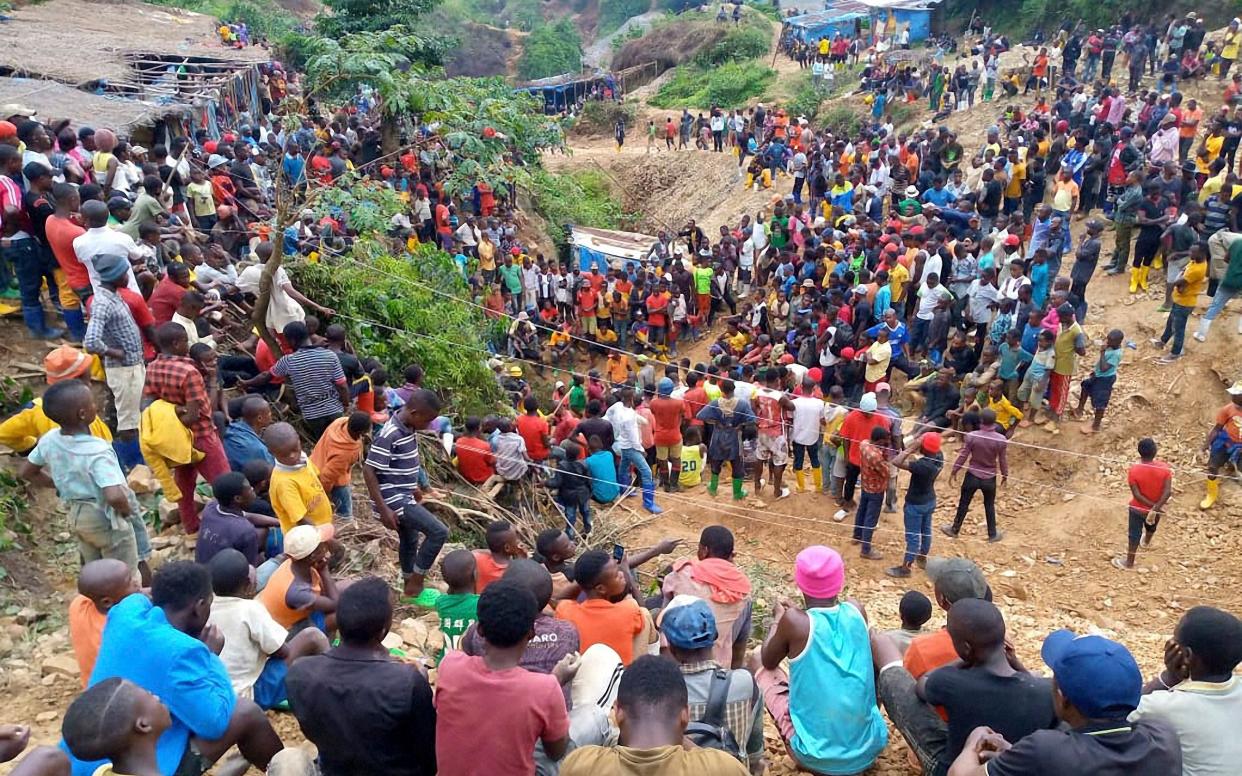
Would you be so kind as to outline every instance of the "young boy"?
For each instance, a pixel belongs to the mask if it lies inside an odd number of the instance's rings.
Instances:
[[[1013,328],[1006,334],[1005,341],[998,347],[998,367],[997,376],[1003,383],[1004,395],[1012,400],[1016,398],[1016,393],[1020,383],[1020,367],[1022,362],[1023,350],[1021,346],[1022,333],[1017,328]]]
[[[243,554],[233,549],[224,549],[216,554],[209,562],[214,596],[207,626],[214,626],[225,639],[220,656],[237,697],[253,699],[264,710],[279,706],[287,700],[285,681],[288,665],[302,656],[326,652],[330,644],[323,632],[313,627],[305,628],[290,639],[285,628],[278,624],[263,604],[253,599],[254,591],[251,566]]]
[[[80,668],[80,676],[83,687],[88,684],[97,656],[108,611],[123,598],[138,591],[139,587],[131,569],[121,560],[104,558],[88,562],[82,567],[78,581],[78,594],[70,602],[68,612],[68,623],[70,640]]]
[[[466,417],[464,434],[455,440],[454,449],[459,473],[470,483],[487,489],[489,480],[496,475],[496,459],[488,442],[480,437],[481,421],[477,416]]]
[[[570,562],[576,553],[576,544],[566,531],[554,527],[540,532],[536,539],[536,549],[542,564],[549,573],[552,579],[553,588],[552,599],[557,600],[568,598],[576,598],[581,590],[573,578],[573,566]]]
[[[607,504],[611,503],[617,499],[620,490],[617,478],[616,461],[611,451],[604,448],[601,438],[597,435],[592,435],[587,439],[590,453],[585,462],[590,473],[592,497],[598,503]]]
[[[1134,565],[1136,552],[1141,540],[1143,546],[1149,546],[1158,525],[1164,508],[1172,494],[1172,470],[1166,462],[1156,460],[1157,446],[1152,438],[1144,438],[1138,442],[1139,462],[1132,465],[1128,473],[1128,482],[1132,496],[1129,506],[1127,555],[1125,559],[1114,558],[1112,564],[1119,569],[1131,569]]]
[[[344,521],[353,520],[352,492],[351,483],[354,466],[362,459],[364,439],[370,434],[373,423],[370,413],[356,410],[347,416],[332,421],[316,443],[309,457],[311,465],[315,467],[322,488],[328,495],[334,515]]]
[[[591,550],[580,556],[574,565],[574,577],[585,595],[584,601],[564,600],[557,605],[556,615],[558,619],[566,620],[576,625],[580,635],[580,647],[584,651],[595,643],[602,643],[613,649],[620,658],[623,665],[628,665],[635,658],[634,649],[635,640],[646,628],[645,619],[633,598],[628,596],[629,580],[620,563],[603,550]]]
[[[279,542],[268,543],[269,531],[280,527],[278,519],[246,511],[255,502],[255,491],[241,472],[229,472],[216,478],[212,483],[214,499],[205,506],[200,516],[200,529],[195,551],[195,561],[205,565],[218,553],[226,549],[233,549],[241,552],[251,566],[258,567],[262,561],[261,552],[270,546],[274,550]]]
[[[697,426],[688,426],[683,435],[683,443],[681,448],[680,469],[678,476],[678,483],[682,489],[692,488],[701,484],[703,466],[706,459],[706,445],[702,444],[701,437],[701,428]]]
[[[1041,329],[1037,341],[1037,349],[1020,386],[1017,395],[1020,407],[1025,416],[1019,423],[1019,427],[1029,427],[1035,420],[1044,405],[1044,397],[1055,360],[1055,354],[1053,347],[1055,336],[1052,331]]]
[[[563,455],[554,450],[553,457],[558,459],[555,471],[547,482],[547,487],[555,491],[555,501],[564,513],[568,534],[574,536],[576,518],[581,515],[582,523],[582,536],[588,536],[592,528],[590,503],[591,495],[591,473],[585,461],[581,460],[581,448],[574,442],[566,440],[560,447]]]
[[[64,744],[76,759],[86,761],[107,760],[111,763],[95,771],[96,776],[114,776],[118,774],[146,775],[160,773],[156,755],[157,740],[173,724],[169,710],[155,695],[129,681],[116,677],[105,680],[87,690],[69,705],[61,727]]]
[[[269,487],[270,500],[283,533],[287,534],[295,526],[304,524],[318,526],[332,523],[333,509],[315,466],[304,454],[297,431],[290,424],[282,422],[268,426],[263,435],[263,441],[276,460]]]
[[[981,402],[981,409],[991,409],[996,415],[996,421],[1001,430],[1006,436],[1011,438],[1023,416],[1023,412],[1012,404],[1004,392],[1005,382],[998,377],[992,380],[988,387],[985,401]]]
[[[493,442],[497,473],[500,479],[489,493],[494,498],[507,483],[519,481],[528,474],[530,461],[525,441],[522,436],[515,431],[512,420],[501,418],[497,422],[498,433]]]
[[[488,549],[473,551],[476,564],[475,593],[480,594],[490,585],[502,577],[511,559],[515,558],[526,557],[527,552],[521,545],[514,528],[507,520],[492,521],[487,527],[485,537]]]
[[[80,559],[83,564],[102,558],[113,558],[123,561],[132,572],[139,570],[139,542],[131,516],[139,513],[136,499],[130,490],[116,454],[111,444],[91,434],[90,428],[98,414],[95,400],[89,387],[81,381],[73,380],[51,385],[42,397],[45,415],[61,427],[45,433],[19,468],[19,478],[43,487],[55,487],[58,495],[67,505],[68,521],[76,533]]]
[[[1093,434],[1099,432],[1117,377],[1117,371],[1122,359],[1122,346],[1125,334],[1120,329],[1114,329],[1109,332],[1105,343],[1101,348],[1099,357],[1090,376],[1083,380],[1080,387],[1079,403],[1073,414],[1076,419],[1080,419],[1088,397],[1091,401],[1094,417],[1091,426],[1079,429],[1085,434]]]
[[[899,613],[901,621],[901,628],[884,632],[898,645],[903,657],[913,639],[923,634],[923,626],[931,619],[932,607],[930,599],[924,594],[918,591],[907,591],[903,596],[899,605]]]
[[[460,650],[462,638],[471,624],[477,620],[477,603],[480,595],[476,592],[476,556],[468,550],[458,549],[447,554],[441,563],[442,576],[449,590],[435,601],[435,609],[440,619],[440,627],[445,639],[443,648],[436,658],[437,664],[449,650]]]

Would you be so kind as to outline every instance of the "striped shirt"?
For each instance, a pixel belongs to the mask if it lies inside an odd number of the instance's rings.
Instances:
[[[345,383],[345,376],[339,360],[334,353],[322,347],[304,347],[280,358],[270,370],[271,376],[290,379],[299,407],[304,418],[311,419],[340,416],[344,410],[339,393],[335,386]]]
[[[82,344],[89,353],[103,354],[104,366],[135,366],[143,363],[143,342],[141,332],[132,315],[126,302],[110,288],[100,286],[94,296],[90,309],[91,316]],[[105,353],[108,348],[116,348],[123,351],[123,357],[119,359]]]
[[[385,504],[398,513],[412,500],[419,483],[421,472],[421,463],[416,432],[401,421],[399,413],[394,413],[374,438],[364,463],[373,469]]]

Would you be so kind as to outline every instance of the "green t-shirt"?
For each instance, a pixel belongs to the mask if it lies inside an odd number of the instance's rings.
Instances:
[[[785,216],[772,218],[771,238],[770,239],[771,245],[779,250],[785,247],[789,240],[787,232],[789,222],[789,218]]]
[[[580,415],[584,412],[587,404],[587,395],[585,389],[579,385],[575,385],[569,390],[568,403],[572,411]]]
[[[477,620],[477,605],[480,595],[472,594],[446,594],[437,599],[435,608],[440,618],[440,628],[445,638],[444,648],[437,657],[437,661],[442,658],[446,651],[460,649],[460,643],[469,626]]]
[[[696,293],[701,294],[709,294],[711,291],[711,282],[714,275],[714,270],[709,267],[695,267],[693,271],[693,276],[695,285]]]
[[[521,277],[521,267],[515,264],[513,265],[503,265],[498,267],[498,271],[508,291],[512,294],[520,294],[522,290]]]
[[[1236,240],[1229,245],[1228,254],[1229,261],[1219,286],[1231,290],[1242,290],[1242,240]]]

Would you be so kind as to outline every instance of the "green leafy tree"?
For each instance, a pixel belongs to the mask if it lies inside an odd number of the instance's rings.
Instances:
[[[571,19],[563,18],[554,23],[537,26],[525,40],[523,53],[518,65],[518,76],[524,80],[535,80],[580,71],[582,66],[582,40]]]
[[[383,31],[395,26],[410,27],[437,5],[440,0],[325,0],[325,4],[331,12],[319,14],[315,19],[315,30],[327,38],[339,38],[347,34]],[[435,65],[439,62],[427,62]]]

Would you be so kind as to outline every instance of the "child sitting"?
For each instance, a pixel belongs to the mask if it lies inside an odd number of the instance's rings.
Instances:
[[[923,626],[930,620],[932,613],[932,607],[930,599],[924,594],[918,591],[907,591],[903,596],[899,605],[899,612],[902,628],[885,632],[896,644],[904,655],[912,640],[923,633]]]
[[[496,475],[496,459],[488,442],[480,437],[481,423],[477,416],[466,417],[464,434],[455,440],[454,452],[459,473],[470,483],[486,490],[490,487],[489,481]]]
[[[581,460],[581,448],[574,442],[566,440],[558,449],[553,450],[553,457],[557,459],[556,468],[547,483],[548,488],[555,491],[555,501],[564,513],[568,532],[572,538],[575,533],[576,518],[581,515],[583,536],[589,535],[592,527],[590,506],[591,490],[591,472],[585,461]]]
[[[269,546],[269,530],[279,529],[280,523],[274,518],[245,511],[255,502],[255,491],[242,473],[228,472],[216,478],[212,484],[214,499],[205,506],[200,515],[200,529],[195,551],[195,562],[206,564],[218,553],[226,549],[232,549],[241,552],[251,566],[258,567],[262,561],[261,550],[275,556],[279,543],[279,530]]]
[[[513,527],[508,521],[499,520],[491,522],[487,527],[485,537],[488,549],[473,551],[477,569],[475,583],[475,592],[480,594],[491,584],[500,579],[512,558],[526,557],[527,553],[520,543]]]
[[[448,553],[443,559],[441,565],[442,576],[449,590],[435,601],[435,609],[440,619],[440,629],[444,636],[444,646],[436,658],[437,664],[448,651],[460,649],[462,638],[471,624],[477,620],[477,603],[480,595],[476,592],[476,556],[468,550],[460,549]]]
[[[706,446],[701,441],[701,429],[697,426],[688,426],[683,435],[683,441],[681,455],[681,466],[678,478],[678,483],[683,490],[701,485],[703,465],[706,457]]]
[[[271,709],[286,702],[285,678],[288,665],[303,656],[324,653],[329,647],[329,641],[322,631],[309,626],[289,639],[287,630],[275,620],[262,603],[253,600],[252,568],[243,554],[228,547],[215,554],[209,562],[214,596],[207,625],[217,628],[225,640],[220,656],[229,675],[234,691],[239,698],[252,698],[261,709]]]
[[[139,587],[130,568],[123,562],[117,559],[99,559],[88,562],[83,566],[78,579],[78,594],[70,602],[68,612],[68,623],[70,640],[80,669],[80,676],[83,687],[88,684],[97,656],[108,611],[114,605],[127,596],[138,591]]]
[[[54,487],[67,506],[69,524],[76,530],[79,554],[83,563],[102,558],[113,558],[123,561],[132,572],[139,570],[139,545],[146,541],[145,528],[130,519],[140,511],[111,444],[93,435],[90,429],[98,414],[95,400],[90,388],[79,379],[53,384],[43,396],[43,408],[48,418],[60,426],[45,433],[19,468],[18,477],[37,486]],[[136,530],[144,531],[141,543]]]
[[[172,724],[169,709],[154,695],[128,680],[116,677],[105,680],[87,690],[69,705],[61,727],[64,745],[79,761],[109,760],[111,764],[96,771],[100,776],[112,776],[116,774],[152,774],[160,772],[156,754],[157,740]]]
[[[495,422],[498,433],[493,442],[497,474],[501,480],[488,492],[493,498],[498,494],[505,484],[519,481],[528,474],[530,460],[525,442],[522,436],[514,431],[513,421],[502,417]]]

